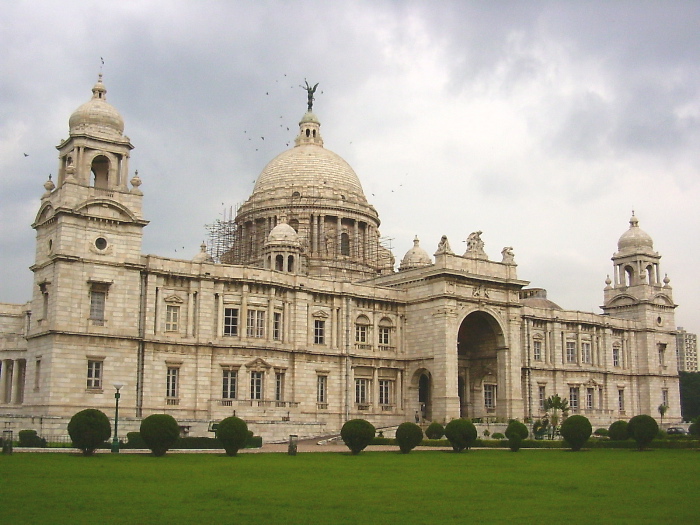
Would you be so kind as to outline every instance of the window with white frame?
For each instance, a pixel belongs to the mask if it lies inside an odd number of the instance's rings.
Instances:
[[[323,345],[325,344],[325,320],[316,319],[314,322],[314,344]]]
[[[170,366],[167,367],[166,382],[166,397],[168,398],[175,399],[179,397],[179,367]]]
[[[546,386],[544,385],[539,385],[538,388],[538,393],[539,409],[542,411],[546,410],[545,409],[546,393]]]
[[[612,355],[613,361],[613,366],[615,367],[619,367],[621,366],[620,355],[620,348],[616,346],[613,349]]]
[[[579,387],[569,387],[569,405],[570,409],[574,412],[578,411],[579,407]]]
[[[575,341],[566,341],[566,363],[576,363],[576,345]]]
[[[263,397],[263,386],[264,372],[260,371],[251,371],[250,376],[250,400],[261,400]]]
[[[618,406],[619,412],[624,412],[625,410],[625,396],[624,389],[618,389]]]
[[[283,327],[282,320],[282,312],[273,312],[273,339],[278,341],[282,340]]]
[[[275,373],[275,401],[284,401],[284,387],[285,373],[281,371]]]
[[[533,342],[533,359],[536,361],[541,361],[542,359],[542,341],[539,339],[535,339]]]
[[[379,345],[384,346],[391,346],[391,333],[393,329],[393,325],[390,319],[386,318],[382,318],[379,324],[379,329],[378,333],[379,339]]]
[[[369,387],[370,383],[369,379],[363,378],[355,378],[355,402],[358,404],[369,404]]]
[[[178,331],[179,327],[180,311],[180,306],[168,304],[166,307],[166,314],[165,331],[169,331],[171,332]]]
[[[368,338],[369,326],[366,324],[359,324],[359,319],[357,325],[356,323],[355,330],[355,343],[368,343]]]
[[[247,322],[246,331],[247,337],[256,338],[265,338],[265,311],[261,310],[249,309],[247,312]]]
[[[595,389],[593,388],[587,388],[586,391],[586,409],[591,411],[594,407],[594,395]]]
[[[328,402],[327,379],[328,379],[326,375],[317,375],[317,403],[321,403],[323,404]]]
[[[496,406],[496,384],[484,384],[484,406],[487,411],[494,410]]]
[[[592,362],[591,343],[586,341],[581,343],[582,357],[582,362],[587,364],[591,364]]]
[[[237,395],[237,378],[238,374],[237,370],[233,369],[222,369],[222,399],[236,399]]]
[[[389,405],[393,404],[393,399],[392,395],[393,385],[392,386],[393,381],[389,380],[379,380],[379,405]]]
[[[88,360],[87,371],[87,388],[95,390],[102,389],[103,360]]]
[[[239,316],[239,308],[225,307],[224,311],[223,336],[238,336]]]

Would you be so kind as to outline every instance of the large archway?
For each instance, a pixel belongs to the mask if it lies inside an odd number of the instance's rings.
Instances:
[[[466,315],[459,328],[457,345],[458,353],[458,393],[460,401],[460,413],[461,417],[478,418],[497,415],[498,407],[499,384],[502,385],[502,378],[498,378],[498,351],[504,348],[504,339],[503,332],[498,322],[491,314],[481,311],[476,311]]]
[[[432,421],[432,392],[433,386],[431,373],[426,368],[420,368],[414,372],[411,382],[412,387],[417,396],[413,398],[413,403],[415,403],[416,411],[421,421]]]

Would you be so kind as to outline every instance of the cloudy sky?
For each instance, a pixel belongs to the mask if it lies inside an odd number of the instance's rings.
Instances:
[[[182,258],[194,257],[206,235],[205,226],[248,197],[258,174],[293,138],[305,106],[304,78],[319,84],[314,110],[321,121],[325,145],[352,164],[382,220],[381,234],[390,239],[398,262],[417,236],[430,254],[445,233],[455,252],[462,253],[468,233],[482,229],[488,255],[499,261],[502,246],[514,246],[519,277],[549,291],[549,298],[566,308],[597,312],[618,238],[627,228],[632,209],[655,242],[678,304],[677,324],[700,332],[700,3],[692,1],[626,2],[417,2],[359,1],[338,2],[116,1],[6,2],[0,24],[0,302],[24,302],[31,296],[34,231],[30,228],[48,175],[57,171],[57,143],[68,135],[68,116],[89,98],[103,59],[107,98],[124,116],[127,134],[135,146],[129,166],[142,177],[147,220],[143,252]]]

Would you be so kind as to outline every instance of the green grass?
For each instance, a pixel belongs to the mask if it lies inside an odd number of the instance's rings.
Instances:
[[[238,523],[495,523],[500,522],[537,523],[649,523],[697,521],[697,495],[700,488],[700,452],[689,450],[654,450],[641,453],[629,450],[593,450],[576,453],[560,450],[522,450],[516,454],[503,450],[479,450],[458,454],[440,451],[412,452],[407,455],[390,452],[363,452],[359,456],[337,453],[301,453],[294,457],[283,454],[243,454],[233,457],[205,454],[171,454],[158,459],[147,455],[103,454],[90,458],[67,454],[18,453],[0,457],[0,523]]]

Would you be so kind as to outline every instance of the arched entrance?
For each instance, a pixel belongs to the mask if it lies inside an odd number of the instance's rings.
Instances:
[[[421,421],[430,421],[432,417],[432,380],[430,372],[427,369],[421,368],[414,373],[411,383],[413,388],[417,390],[417,399],[414,397],[415,409],[418,414]]]
[[[498,350],[504,348],[504,341],[503,332],[498,322],[491,314],[481,311],[475,311],[466,316],[459,327],[457,344],[458,352],[458,393],[460,401],[460,413],[462,417],[476,418],[488,416],[496,416],[498,408],[497,403],[499,383],[498,370]]]

